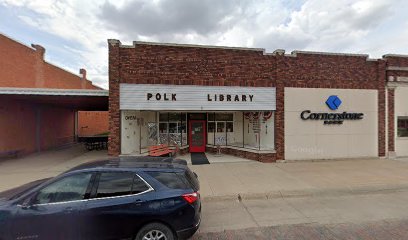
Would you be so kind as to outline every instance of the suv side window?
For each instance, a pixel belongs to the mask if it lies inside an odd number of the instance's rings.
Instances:
[[[149,188],[135,173],[131,172],[102,172],[99,178],[99,182],[95,198],[115,197],[128,195],[140,193],[145,191],[149,189]]]
[[[135,175],[133,183],[132,192],[132,194],[136,194],[144,192],[148,190],[149,190],[149,186],[146,185],[146,184],[139,176]]]
[[[90,180],[93,173],[81,173],[65,177],[55,182],[54,182],[43,188],[38,192],[32,204],[42,204],[62,202],[71,201],[82,200],[85,198],[85,194]]]
[[[164,185],[169,188],[176,189],[188,189],[189,187],[187,183],[177,174],[172,172],[145,172],[148,174]]]

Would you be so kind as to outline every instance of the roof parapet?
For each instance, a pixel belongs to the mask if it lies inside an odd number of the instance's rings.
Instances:
[[[313,55],[311,54],[317,55],[321,55],[338,56],[342,56],[359,57],[363,57],[367,59],[369,59],[369,55],[367,54],[362,54],[344,53],[336,53],[326,52],[308,51],[303,51],[295,50],[291,52],[291,55],[297,56],[297,54],[308,54]]]
[[[273,51],[273,55],[285,55],[285,50],[283,49],[275,49],[277,50]]]
[[[120,46],[118,47],[122,46],[121,41],[116,39],[108,39],[108,44],[110,44],[112,46]]]
[[[381,57],[383,58],[392,57],[407,58],[408,58],[408,55],[398,54],[386,54]]]

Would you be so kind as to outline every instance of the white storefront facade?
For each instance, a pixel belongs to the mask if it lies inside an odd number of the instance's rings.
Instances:
[[[251,151],[259,153],[269,153],[275,151],[275,144],[274,113],[276,109],[276,89],[272,87],[245,87],[169,85],[147,84],[120,84],[121,135],[121,155],[142,155],[147,153],[150,146],[161,144],[176,146],[185,152],[196,152],[204,151],[210,147],[216,147],[234,149],[242,151]]]

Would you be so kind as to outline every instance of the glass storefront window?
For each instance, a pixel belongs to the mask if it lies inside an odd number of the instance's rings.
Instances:
[[[408,117],[398,117],[397,132],[397,136],[400,137],[408,137]]]
[[[122,152],[127,154],[132,153],[146,153],[149,146],[153,146],[159,144],[163,144],[185,146],[189,144],[188,134],[189,128],[187,118],[192,118],[207,119],[207,145],[213,145],[230,146],[258,150],[275,150],[274,135],[275,135],[274,118],[274,112],[254,112],[194,113],[168,112],[140,111],[122,111],[123,116],[136,116],[135,120],[126,120],[131,118],[122,117],[122,142],[123,140]],[[398,117],[398,137],[408,137],[408,116],[404,117]]]
[[[213,133],[215,130],[215,122],[208,122],[208,127],[207,132],[209,133]]]
[[[170,112],[166,113],[159,113],[159,130],[160,134],[159,139],[160,143],[163,144],[175,145],[184,146],[188,144],[187,129],[187,114],[178,112]]]
[[[233,122],[226,122],[226,131],[229,132],[234,132],[234,126]]]
[[[150,122],[147,124],[148,128],[148,146],[156,145],[157,143],[157,124],[152,122]]]
[[[215,116],[215,121],[233,121],[233,114],[231,113],[216,113]]]
[[[176,123],[170,122],[169,125],[169,133],[179,133],[178,126],[178,124]]]
[[[223,122],[217,122],[217,133],[221,133],[225,132],[225,123]]]
[[[181,121],[181,114],[179,113],[169,113],[168,116],[168,121],[170,122],[174,122]]]
[[[159,120],[160,122],[164,122],[168,121],[168,115],[169,117],[168,113],[160,113],[159,116]]]
[[[167,126],[168,128],[168,123],[159,123],[159,132],[162,133],[167,133],[168,131]]]

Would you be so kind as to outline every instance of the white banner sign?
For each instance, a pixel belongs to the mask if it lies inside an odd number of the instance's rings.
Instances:
[[[234,110],[267,111],[276,110],[276,88],[272,87],[249,87],[227,86],[204,86],[182,85],[137,84],[120,84],[120,110],[178,110],[199,111]]]

